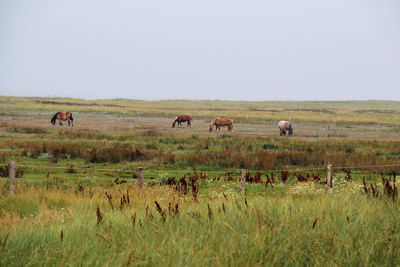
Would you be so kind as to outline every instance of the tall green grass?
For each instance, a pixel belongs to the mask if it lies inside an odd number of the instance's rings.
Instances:
[[[147,187],[143,190],[124,184],[106,188],[85,188],[81,191],[52,189],[22,188],[16,196],[1,199],[0,234],[3,242],[8,233],[8,238],[0,252],[0,265],[5,266],[36,265],[105,265],[126,266],[129,261],[132,266],[166,265],[171,266],[262,266],[347,265],[356,266],[377,265],[394,266],[400,264],[400,220],[399,206],[383,195],[378,198],[369,197],[361,192],[359,186],[351,185],[344,189],[331,192],[317,185],[308,183],[295,184],[291,183],[272,189],[254,192],[251,184],[246,199],[237,194],[235,189],[227,189],[219,184],[208,190],[200,189],[199,201],[194,201],[190,195],[181,195],[172,188],[164,186]],[[130,194],[130,203],[121,206],[121,196]],[[96,211],[98,206],[103,219],[98,223]],[[105,194],[105,190],[112,196],[112,208]],[[163,211],[157,211],[156,200]],[[313,187],[311,194],[307,187]]]

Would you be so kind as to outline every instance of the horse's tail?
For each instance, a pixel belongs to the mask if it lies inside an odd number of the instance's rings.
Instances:
[[[70,113],[70,120],[73,121],[72,113]]]

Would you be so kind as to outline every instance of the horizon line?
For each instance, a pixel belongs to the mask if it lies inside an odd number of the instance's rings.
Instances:
[[[118,100],[139,101],[157,102],[162,101],[214,101],[237,102],[359,102],[378,101],[382,101],[400,102],[400,100],[394,99],[340,99],[342,100],[336,99],[301,99],[303,100],[297,99],[276,99],[262,100],[258,100],[240,99],[242,100],[234,99],[195,99],[176,98],[154,99],[150,99],[128,98],[117,97],[113,98],[99,98],[81,97],[59,96],[32,96],[10,95],[0,95],[0,97],[30,98],[37,98],[60,99],[73,99],[89,101],[103,100],[114,101]]]

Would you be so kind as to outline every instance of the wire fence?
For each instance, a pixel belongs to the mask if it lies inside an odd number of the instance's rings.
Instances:
[[[76,170],[80,170],[88,172],[100,172],[104,171],[111,172],[133,172],[137,171],[137,168],[102,168],[80,167],[75,167],[74,165],[60,166],[39,165],[25,164],[17,164],[17,167],[29,168],[34,169],[53,169]],[[191,170],[185,169],[187,170],[153,170],[150,168],[147,170],[153,173],[188,173],[196,171],[196,172],[209,173],[233,173],[240,172],[242,169],[235,169],[213,170],[204,170],[192,168]],[[371,169],[394,168],[400,168],[400,164],[386,164],[382,165],[365,165],[343,166],[332,166],[331,169],[342,170],[351,169]],[[269,169],[265,170],[255,169],[247,169],[248,172],[290,172],[297,173],[295,172],[314,171],[325,171],[328,167],[317,167],[313,168],[306,168],[284,169]],[[8,164],[0,164],[0,166],[8,166]]]

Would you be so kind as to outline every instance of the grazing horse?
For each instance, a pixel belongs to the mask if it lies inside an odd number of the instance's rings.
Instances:
[[[59,125],[62,126],[63,126],[62,121],[68,121],[68,125],[69,127],[71,123],[73,127],[73,120],[72,113],[70,112],[59,112],[55,113],[51,120],[51,124],[55,125],[56,124],[56,120],[59,120]]]
[[[229,118],[224,118],[216,117],[210,122],[209,127],[209,132],[212,132],[214,125],[216,129],[216,130],[220,131],[220,127],[223,126],[227,126],[228,130],[228,132],[232,132],[233,128],[233,120]]]
[[[287,121],[279,121],[278,123],[278,127],[280,131],[280,136],[282,136],[286,135],[286,131],[288,131],[288,135],[291,136],[293,134],[293,130],[291,122]]]
[[[187,127],[191,127],[191,121],[193,120],[191,116],[187,115],[181,115],[176,117],[175,117],[174,121],[173,119],[172,127],[175,128],[175,124],[178,123],[178,126],[181,127],[182,127],[182,122],[187,122]]]

